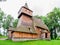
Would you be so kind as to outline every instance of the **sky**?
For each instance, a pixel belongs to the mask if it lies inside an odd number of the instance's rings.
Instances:
[[[55,7],[60,7],[60,0],[8,0],[4,1],[0,1],[0,7],[6,14],[10,14],[15,18],[19,17],[18,16],[18,12],[22,5],[23,7],[27,1],[28,6],[33,12],[32,16],[33,15],[46,16],[47,13],[51,11],[53,11],[51,10]]]

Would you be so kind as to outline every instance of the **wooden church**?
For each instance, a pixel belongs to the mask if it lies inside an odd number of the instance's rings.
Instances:
[[[25,3],[25,5],[21,7],[21,8],[18,12],[18,16],[19,14],[18,19],[19,20],[16,28],[14,28],[10,27],[8,30],[8,38],[13,40],[14,41],[26,40],[30,40],[43,39],[50,39],[50,33],[48,27],[41,21],[43,20],[33,17],[32,12],[33,14],[33,11],[29,9],[27,3]]]

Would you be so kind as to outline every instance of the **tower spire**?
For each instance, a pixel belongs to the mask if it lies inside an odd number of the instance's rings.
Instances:
[[[27,8],[28,8],[28,6],[26,2],[24,6]]]

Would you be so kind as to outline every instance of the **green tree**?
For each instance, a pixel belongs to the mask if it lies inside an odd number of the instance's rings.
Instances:
[[[47,17],[51,19],[50,23],[51,27],[50,31],[51,29],[51,34],[55,36],[53,36],[51,38],[55,37],[54,38],[56,39],[57,35],[56,36],[56,31],[58,31],[60,27],[59,23],[58,22],[60,19],[60,8],[54,8],[53,11],[52,11],[47,14],[48,16]]]
[[[5,18],[7,19],[4,19],[3,23],[4,33],[4,35],[6,30],[4,29],[9,29],[10,26],[13,19],[14,18],[10,15],[9,15]],[[7,33],[6,32],[6,34],[7,34]]]
[[[18,19],[15,19],[13,23],[13,27],[16,28],[17,27]]]
[[[5,14],[4,13],[1,9],[0,7],[0,29],[2,26],[3,22],[3,18]],[[1,34],[1,29],[0,32]]]

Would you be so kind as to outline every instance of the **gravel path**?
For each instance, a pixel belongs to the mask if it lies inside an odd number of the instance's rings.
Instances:
[[[0,38],[0,40],[6,40],[8,38]]]

